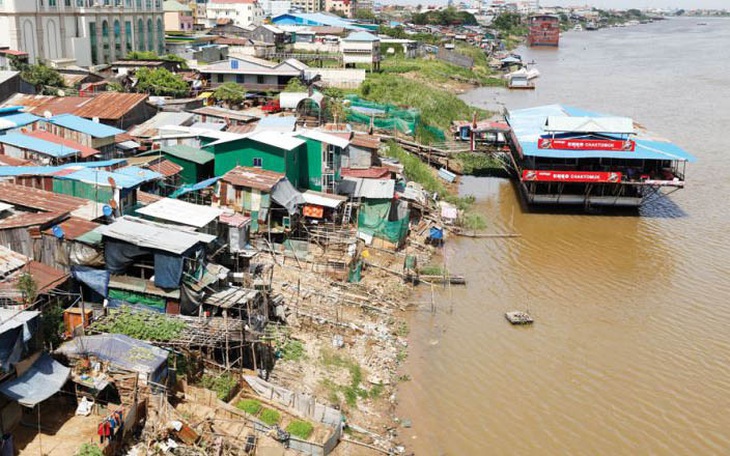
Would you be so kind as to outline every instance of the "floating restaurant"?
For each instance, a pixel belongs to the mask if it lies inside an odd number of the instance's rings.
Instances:
[[[651,197],[666,195],[684,187],[686,163],[696,160],[693,156],[668,140],[656,137],[629,118],[608,116],[562,105],[550,105],[540,107],[509,111],[506,118],[512,130],[509,140],[512,164],[516,171],[520,190],[528,204],[583,205],[587,208],[593,205],[638,207]]]

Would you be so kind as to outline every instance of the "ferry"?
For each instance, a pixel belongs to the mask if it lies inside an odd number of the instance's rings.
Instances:
[[[510,151],[510,157],[521,194],[528,205],[565,205],[637,207],[658,196],[664,196],[684,188],[686,165],[696,160],[693,156],[678,146],[649,132],[629,118],[591,112],[564,105],[550,105],[533,108],[509,111],[505,117],[512,130],[507,138]]]

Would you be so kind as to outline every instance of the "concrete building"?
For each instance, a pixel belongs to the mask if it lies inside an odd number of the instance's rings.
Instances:
[[[5,0],[0,3],[0,41],[14,49],[21,49],[28,53],[29,62],[47,61],[58,66],[73,64],[80,66],[88,66],[114,61],[132,51],[152,51],[164,54],[164,33],[162,0]]]
[[[365,63],[370,64],[373,71],[379,70],[381,58],[380,47],[380,38],[368,32],[356,32],[349,35],[349,36],[341,40],[341,52],[343,55],[343,62],[346,66],[352,64]]]
[[[324,10],[325,4],[325,0],[291,0],[291,9],[306,13],[314,13],[319,12]]]
[[[338,12],[349,18],[353,16],[356,6],[353,0],[325,0],[325,11],[331,13]]]
[[[256,0],[210,0],[206,8],[207,22],[208,27],[213,27],[220,23],[226,23],[231,22],[235,25],[243,27],[253,24],[257,25],[261,24],[264,18],[264,13],[260,3]]]
[[[193,30],[194,21],[192,9],[187,5],[181,3],[176,0],[165,0],[163,5],[164,13],[164,19],[165,31],[184,32],[192,32]]]
[[[288,13],[292,8],[292,0],[261,0],[260,3],[264,13],[264,17],[272,18],[280,15]]]

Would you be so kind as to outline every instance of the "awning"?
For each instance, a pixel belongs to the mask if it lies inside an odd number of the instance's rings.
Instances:
[[[0,393],[26,407],[31,408],[50,397],[61,389],[68,379],[71,371],[69,367],[64,366],[55,360],[47,353],[42,353],[32,366],[22,375],[15,379],[4,383],[0,385]]]

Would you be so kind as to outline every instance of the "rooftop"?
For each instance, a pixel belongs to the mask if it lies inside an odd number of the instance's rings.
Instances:
[[[64,138],[43,130],[36,130],[26,133],[26,135],[41,140],[57,144],[70,149],[79,151],[82,158],[86,158],[91,157],[100,153],[99,150],[89,147],[69,139]]]
[[[8,133],[10,134],[0,136],[0,143],[31,151],[56,158],[65,158],[81,154],[80,150],[57,143],[47,141],[36,136],[32,136],[19,133]]]
[[[92,97],[61,97],[41,95],[16,94],[4,102],[3,106],[24,106],[28,108],[27,112],[37,115],[43,115],[49,111],[51,115],[72,114],[90,119],[95,118],[110,120],[117,120],[125,115],[135,107],[146,100],[148,95],[144,94],[104,92]]]
[[[116,128],[92,121],[76,115],[68,114],[63,114],[52,117],[49,121],[50,123],[72,130],[87,134],[96,138],[103,138],[115,136],[124,133],[124,131]]]
[[[214,160],[215,156],[211,152],[185,145],[174,145],[162,147],[160,150],[165,154],[175,157],[198,164],[203,165]]]
[[[116,220],[113,224],[100,226],[95,231],[107,237],[126,242],[140,247],[169,252],[175,254],[181,255],[200,243],[206,244],[214,240],[215,236],[199,233],[182,231],[173,227],[141,220],[133,217],[126,216]]]
[[[209,224],[218,218],[223,210],[214,207],[195,204],[176,199],[168,198],[164,198],[137,210],[137,213],[160,220],[190,226],[197,228],[202,228]]]
[[[105,187],[112,187],[112,181],[117,188],[134,188],[146,182],[162,178],[161,174],[148,170],[136,167],[127,167],[125,168],[120,168],[112,172],[108,171],[85,168],[60,176],[55,177],[59,179],[73,180]]]
[[[270,192],[276,184],[285,178],[284,174],[258,168],[238,166],[227,173],[221,178],[222,181],[227,182],[235,186],[257,189],[263,191]]]
[[[0,183],[0,201],[8,203],[15,206],[24,207],[36,210],[50,212],[72,212],[87,205],[89,201],[85,199],[42,190],[9,183]]]
[[[100,226],[100,224],[79,218],[75,217],[71,217],[55,225],[59,227],[62,231],[64,239],[73,240],[95,229]],[[42,232],[49,235],[55,235],[51,227]]]

